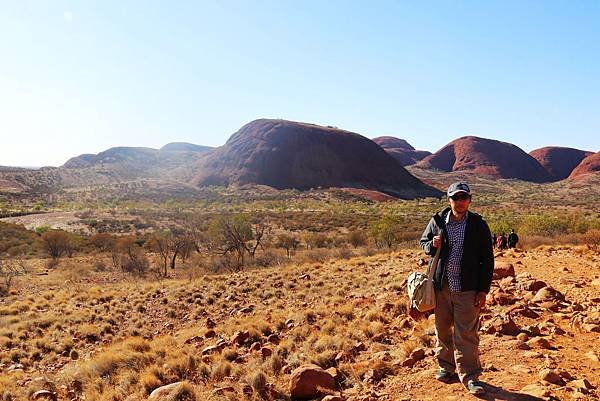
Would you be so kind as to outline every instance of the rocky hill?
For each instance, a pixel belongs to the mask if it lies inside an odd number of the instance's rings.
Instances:
[[[570,175],[574,168],[578,166],[584,158],[593,154],[593,152],[585,151],[577,149],[564,147],[549,146],[534,150],[529,153],[529,155],[536,159],[549,173],[554,181],[558,181],[566,178]]]
[[[415,150],[406,140],[389,136],[380,136],[371,140],[379,145],[389,154],[397,160],[404,166],[415,164],[418,161],[430,155],[431,152],[419,150]]]
[[[417,163],[419,167],[447,171],[464,171],[487,176],[505,178],[514,178],[534,182],[546,182],[551,181],[551,176],[538,161],[518,147],[512,144],[495,140],[471,136],[465,136],[452,141],[441,149]]]
[[[568,178],[571,179],[579,179],[592,174],[598,175],[600,172],[600,152],[591,154],[591,155],[582,160],[580,164],[572,171]]]
[[[207,155],[198,165],[198,172],[193,182],[199,186],[216,185],[220,186],[254,184],[267,185],[278,189],[293,188],[304,190],[319,187],[346,187],[372,189],[403,198],[411,198],[431,196],[440,196],[441,192],[424,184],[405,170],[399,163],[374,142],[365,137],[355,133],[334,128],[283,120],[260,119],[249,123],[233,134],[226,144]]]
[[[204,146],[183,142],[174,142],[167,144],[159,149],[162,151],[181,151],[200,152],[204,152],[209,151],[213,149],[212,147]]]

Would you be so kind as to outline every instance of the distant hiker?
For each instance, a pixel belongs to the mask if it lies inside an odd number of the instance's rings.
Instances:
[[[420,241],[421,246],[428,255],[434,255],[438,247],[442,247],[438,264],[429,268],[435,269],[434,278],[436,298],[435,316],[436,338],[436,356],[439,368],[435,378],[447,384],[458,378],[472,394],[484,394],[485,390],[478,378],[482,370],[479,354],[479,338],[478,334],[480,309],[485,306],[486,296],[491,286],[494,264],[494,258],[489,227],[481,216],[468,210],[471,203],[471,192],[467,183],[460,182],[450,185],[447,191],[450,207],[434,215],[428,224]]]
[[[515,248],[519,240],[519,238],[517,234],[515,233],[514,229],[511,229],[511,231],[507,239],[508,247],[511,248]]]
[[[494,233],[492,236],[492,244],[494,248],[496,247],[497,239],[497,235]]]
[[[496,247],[497,248],[501,250],[503,250],[507,248],[507,239],[505,233],[501,233],[501,235],[497,238]]]

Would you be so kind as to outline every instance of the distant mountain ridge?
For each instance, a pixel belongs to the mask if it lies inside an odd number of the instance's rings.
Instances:
[[[382,147],[385,151],[397,160],[404,166],[412,165],[426,157],[432,154],[428,151],[417,150],[405,140],[390,136],[382,136],[371,139],[376,143]]]

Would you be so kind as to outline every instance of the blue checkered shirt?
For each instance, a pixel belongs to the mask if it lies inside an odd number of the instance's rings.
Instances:
[[[449,287],[451,292],[461,292],[461,281],[460,279],[461,263],[468,213],[465,216],[460,222],[454,222],[450,219],[451,211],[449,211],[444,217],[446,224],[448,240],[450,247],[446,261],[445,269]]]

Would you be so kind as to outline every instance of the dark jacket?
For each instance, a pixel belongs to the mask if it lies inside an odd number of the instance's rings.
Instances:
[[[490,289],[494,266],[493,250],[490,231],[487,224],[480,215],[468,211],[468,216],[464,241],[460,275],[461,291],[468,291],[473,290],[488,293]],[[420,244],[427,255],[435,256],[436,249],[432,244],[434,236],[441,232],[443,237],[442,247],[438,264],[435,269],[434,276],[435,287],[440,290],[443,284],[445,273],[445,262],[448,256],[449,246],[448,237],[445,222],[442,216],[451,209],[448,208],[433,216],[423,233]],[[431,268],[432,258],[429,264]]]

